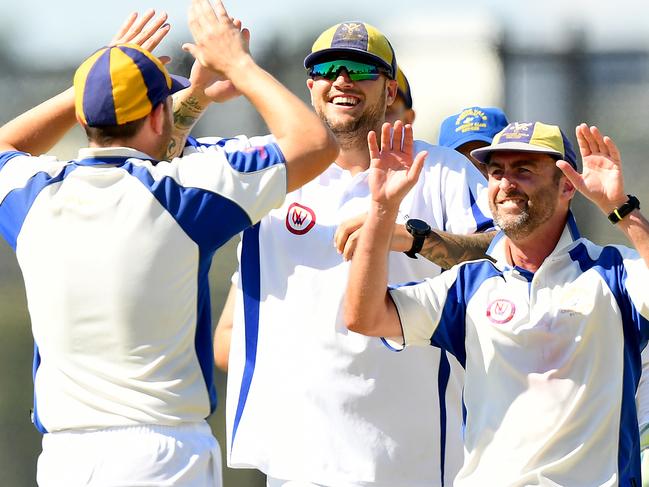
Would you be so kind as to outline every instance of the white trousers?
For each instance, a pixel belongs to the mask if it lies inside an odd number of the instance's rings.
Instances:
[[[42,442],[43,450],[38,459],[37,480],[39,487],[76,487],[80,486],[113,487],[222,487],[221,452],[217,441],[206,421],[201,423],[173,426],[146,425],[108,428],[95,431],[65,431],[45,434]]]

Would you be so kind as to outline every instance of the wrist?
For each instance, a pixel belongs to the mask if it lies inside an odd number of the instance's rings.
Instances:
[[[635,210],[640,209],[640,202],[635,196],[631,195],[627,195],[627,198],[620,202],[607,213],[609,221],[613,224],[616,224],[621,221],[627,216]]]

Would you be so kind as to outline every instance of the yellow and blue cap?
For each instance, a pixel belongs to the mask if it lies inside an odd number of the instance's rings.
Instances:
[[[572,145],[558,126],[546,124],[539,122],[512,122],[494,137],[491,145],[471,151],[471,155],[481,163],[487,163],[490,155],[497,151],[513,151],[543,153],[563,159],[576,169],[577,168],[576,155]]]
[[[350,21],[337,24],[324,31],[315,41],[310,54],[305,58],[304,63],[305,69],[321,62],[342,59],[349,59],[369,62],[385,69],[391,78],[395,79],[397,71],[396,57],[393,49],[387,38],[375,27],[367,23],[355,21]]]
[[[86,126],[116,126],[140,119],[146,116],[170,95],[189,86],[189,79],[170,75],[164,65],[148,51],[134,44],[120,44],[98,50],[81,64],[74,75],[75,109],[78,117]]]
[[[459,113],[450,116],[443,120],[440,129],[438,145],[456,149],[466,143],[474,141],[482,141],[487,143],[491,143],[495,135],[506,127],[508,123],[505,113],[499,108],[474,106],[462,109]]]
[[[399,96],[401,96],[404,101],[406,108],[411,109],[413,105],[411,90],[408,80],[400,67],[397,67],[397,74],[396,78],[398,87],[397,90]]]

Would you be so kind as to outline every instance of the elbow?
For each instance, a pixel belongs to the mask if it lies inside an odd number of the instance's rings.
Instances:
[[[368,336],[373,336],[371,328],[366,324],[374,322],[369,318],[358,313],[348,307],[346,307],[343,315],[343,319],[346,327],[349,331],[360,334]]]

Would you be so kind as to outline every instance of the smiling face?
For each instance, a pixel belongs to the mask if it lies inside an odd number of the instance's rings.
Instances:
[[[331,80],[321,77],[307,79],[307,85],[311,93],[311,100],[315,110],[320,117],[330,128],[338,138],[360,140],[366,145],[367,133],[371,130],[379,130],[385,118],[385,112],[387,105],[393,101],[396,94],[396,81],[388,79],[385,75],[380,75],[378,79],[374,80],[352,81],[345,69],[341,69],[335,79]]]
[[[574,189],[556,166],[553,158],[545,153],[513,152],[492,152],[487,168],[489,179],[489,202],[494,221],[512,240],[524,239],[546,224],[554,225],[566,218],[570,200],[574,194]]]

